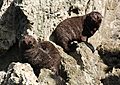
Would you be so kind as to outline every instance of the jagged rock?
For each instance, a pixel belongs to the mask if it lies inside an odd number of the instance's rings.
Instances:
[[[0,71],[0,85],[2,85],[2,83],[3,83],[5,78],[6,72],[2,71]]]
[[[15,31],[16,31],[13,26],[13,22],[10,21],[14,21],[14,17],[13,19],[14,15],[14,11],[13,13],[14,8],[15,7],[11,5],[10,7],[9,5],[9,7],[3,15],[1,15],[0,24],[0,53],[3,54],[1,53],[9,49],[11,45],[12,46],[14,42],[15,44]]]
[[[106,72],[109,72],[113,70],[113,67],[118,68],[120,68],[120,44],[118,43],[113,42],[109,41],[109,42],[104,43],[101,45],[97,47],[98,53],[103,61],[108,67],[107,66]]]
[[[12,46],[13,46],[14,42],[15,44],[17,40],[20,39],[21,35],[25,33],[26,33],[26,29],[24,28],[28,28],[30,29],[29,25],[28,27],[29,20],[28,20],[26,15],[24,14],[20,8],[20,7],[15,5],[14,1],[12,2],[11,2],[9,6],[1,16],[0,21],[0,56],[4,53]]]
[[[101,79],[101,81],[103,84],[104,85],[119,85],[120,83],[120,69],[117,69],[113,68],[113,71],[110,73],[106,74],[104,78]]]
[[[41,72],[38,78],[40,83],[40,85],[64,85],[65,82],[64,82],[60,76],[56,75],[55,74],[55,73],[48,69],[41,69]]]
[[[99,60],[100,58],[98,54],[97,56],[97,52],[93,53],[92,52],[84,43],[80,43],[79,45],[80,47],[78,48],[78,52],[76,53],[71,53],[68,55],[65,53],[61,51],[60,51],[62,56],[63,56],[62,64],[64,69],[64,73],[63,71],[64,74],[61,74],[67,83],[67,85],[90,85],[99,84],[101,83],[100,80],[103,75],[104,75],[104,71],[103,71],[106,66],[104,64],[100,64],[103,62]],[[65,75],[66,73],[66,77]]]
[[[26,63],[24,64],[18,62],[16,63],[15,64],[14,62],[10,64],[7,72],[6,77],[4,81],[3,85],[40,85],[38,83],[38,79],[37,78],[33,72],[33,70],[30,65]]]

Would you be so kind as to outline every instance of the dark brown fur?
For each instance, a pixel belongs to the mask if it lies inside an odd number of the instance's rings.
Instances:
[[[88,38],[92,36],[98,29],[101,23],[102,19],[102,15],[98,12],[92,12],[86,15],[74,17],[66,19],[59,24],[52,34],[50,38],[50,39],[54,39],[51,41],[53,41],[57,44],[61,46],[64,50],[64,51],[68,52],[73,50],[74,48],[71,47],[71,42],[76,41],[79,43],[79,42],[83,41],[87,42]]]
[[[21,41],[20,48],[21,46],[22,61],[25,62],[30,63],[33,68],[36,75],[38,76],[41,68],[47,68],[55,72],[56,73],[58,73],[60,63],[61,57],[57,49],[53,44],[48,41],[38,42],[40,43],[36,42],[36,41],[32,36],[26,35]]]

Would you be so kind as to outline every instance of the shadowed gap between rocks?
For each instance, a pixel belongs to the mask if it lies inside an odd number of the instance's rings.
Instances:
[[[56,81],[57,85],[67,85],[65,80],[64,79],[60,80],[59,78],[61,77],[58,75],[50,75],[50,77]],[[58,81],[60,82],[57,82]]]
[[[79,55],[76,51],[74,52],[70,52],[69,55],[73,57],[77,62],[78,65],[80,65],[80,69],[83,70],[84,69],[84,65],[82,60],[81,57],[82,57],[80,53]]]
[[[9,31],[13,31],[17,34],[15,34],[15,38],[16,40],[14,44],[13,42],[13,46],[10,47],[4,54],[0,56],[1,57],[0,60],[0,64],[1,62],[0,66],[0,70],[5,70],[6,72],[8,65],[12,62],[16,62],[21,61],[19,52],[18,47],[19,49],[19,41],[22,37],[23,34],[27,34],[27,29],[31,29],[31,24],[29,20],[28,21],[27,17],[20,8],[19,6],[15,6],[14,1],[13,1],[6,11],[2,16],[0,21],[0,25],[2,26],[6,26],[6,29]],[[9,19],[6,18],[9,17]]]
[[[113,49],[115,50],[111,49],[106,49],[105,47],[101,47],[103,46],[101,45],[97,47],[98,53],[100,56],[100,58],[104,61],[102,62],[108,66],[108,67],[103,70],[107,73],[112,73],[114,67],[116,69],[119,68],[120,70],[120,53],[119,49]],[[109,75],[103,79],[101,79],[101,81],[103,84],[104,85],[120,85],[120,76],[113,75]]]
[[[0,0],[0,10],[3,4],[3,0]]]
[[[12,47],[10,47],[8,51],[0,58],[0,71],[4,71],[2,70],[7,71],[7,69],[10,63],[15,62],[21,61],[20,60],[18,46],[19,45],[15,43]]]
[[[59,70],[59,75],[63,78],[64,82],[63,80],[64,84],[65,85],[67,85],[64,83],[69,81],[69,77],[68,76],[67,71],[65,71],[65,68],[62,64],[61,67]]]
[[[120,68],[120,51],[119,50],[115,50],[112,52],[103,48],[102,49],[100,45],[97,49],[98,50],[98,54],[99,54],[101,59],[103,60],[104,64],[105,64],[109,67],[106,69],[105,70],[107,74],[109,71],[112,71],[113,67],[118,68]]]
[[[120,85],[120,76],[112,75],[110,75],[108,76],[103,79],[101,79],[101,81],[103,84],[104,85]]]
[[[79,14],[79,10],[81,10],[77,7],[72,6],[70,7],[69,8],[68,13],[70,17],[71,15],[71,13]]]
[[[2,16],[0,22],[0,23],[2,26],[6,26],[6,29],[10,30],[8,31],[12,30],[16,31],[16,36],[17,38],[21,36],[21,34],[27,34],[27,29],[31,29],[30,24],[30,22],[27,18],[27,17],[23,12],[19,6],[15,6],[14,2],[12,2],[6,11]],[[8,16],[9,18],[10,19],[7,18]]]

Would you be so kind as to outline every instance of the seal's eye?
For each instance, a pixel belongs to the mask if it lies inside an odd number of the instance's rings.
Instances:
[[[31,40],[30,42],[29,40],[29,44],[32,44]]]

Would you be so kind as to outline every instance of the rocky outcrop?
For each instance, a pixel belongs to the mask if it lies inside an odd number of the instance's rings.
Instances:
[[[61,52],[63,53],[61,53],[63,57],[62,64],[63,67],[61,68],[64,68],[63,72],[61,76],[64,78],[65,78],[65,79],[67,83],[67,85],[92,85],[97,84],[99,85],[101,83],[100,80],[103,75],[104,75],[104,71],[103,71],[106,66],[106,65],[103,64],[101,60],[100,62],[100,58],[98,54],[96,53],[98,52],[92,53],[92,52],[84,43],[80,43],[79,45],[80,47],[76,50],[79,50],[75,53],[70,53],[70,55],[66,55],[68,54]]]
[[[120,1],[118,0],[1,0],[0,3],[0,9],[1,7],[0,14],[0,68],[1,72],[0,73],[0,84],[3,85],[11,85],[22,84],[26,85],[30,84],[35,85],[57,85],[65,85],[63,84],[70,85],[119,85],[120,83],[120,58],[119,60],[120,54],[120,10]],[[25,33],[34,36],[34,38],[44,40],[48,40],[49,42],[49,36],[50,36],[52,32],[61,21],[69,17],[87,14],[88,13],[92,11],[92,10],[96,10],[100,12],[103,16],[103,20],[99,30],[87,41],[93,45],[89,46],[84,43],[80,43],[78,49],[77,47],[77,51],[69,54],[66,54],[61,47],[58,46],[53,43],[59,50],[60,54],[62,57],[60,70],[59,75],[55,75],[54,73],[47,69],[41,69],[41,72],[38,78],[35,76],[33,71],[30,65],[29,64],[15,63],[9,64],[14,61],[20,62],[21,60],[19,56],[19,49],[18,51],[19,45],[19,41]],[[93,48],[96,52],[92,53],[91,49],[92,51]],[[4,72],[2,71],[6,71],[6,73]]]
[[[26,63],[24,64],[18,63],[20,62],[16,63],[14,63],[14,62],[10,64],[8,68],[8,70],[5,77],[3,84],[4,85],[16,85],[20,84],[21,85],[39,85],[38,82],[38,80],[33,71],[33,70],[30,65]]]
[[[60,77],[61,76],[55,75],[55,73],[48,69],[42,69],[40,74],[38,78],[39,80],[39,84],[42,85],[65,85],[65,84],[64,80]]]
[[[22,35],[26,33],[26,28],[30,29],[30,26],[29,27],[28,24],[30,25],[29,21],[27,18],[27,17],[20,8],[19,6],[16,6],[15,1],[13,1],[9,3],[8,6],[9,7],[5,9],[2,9],[1,10],[0,28],[0,54],[1,52],[0,56],[2,56],[2,54],[6,52],[12,45],[13,47],[14,42],[15,44],[17,40],[21,38]],[[5,7],[7,6],[4,6],[5,5],[7,4],[8,1],[6,1],[6,4],[2,4],[4,5],[2,6]],[[3,10],[4,10],[4,14],[3,11]],[[27,28],[26,26],[27,25]]]
[[[0,72],[0,85],[2,85],[5,79],[6,73],[7,72],[1,71]]]

